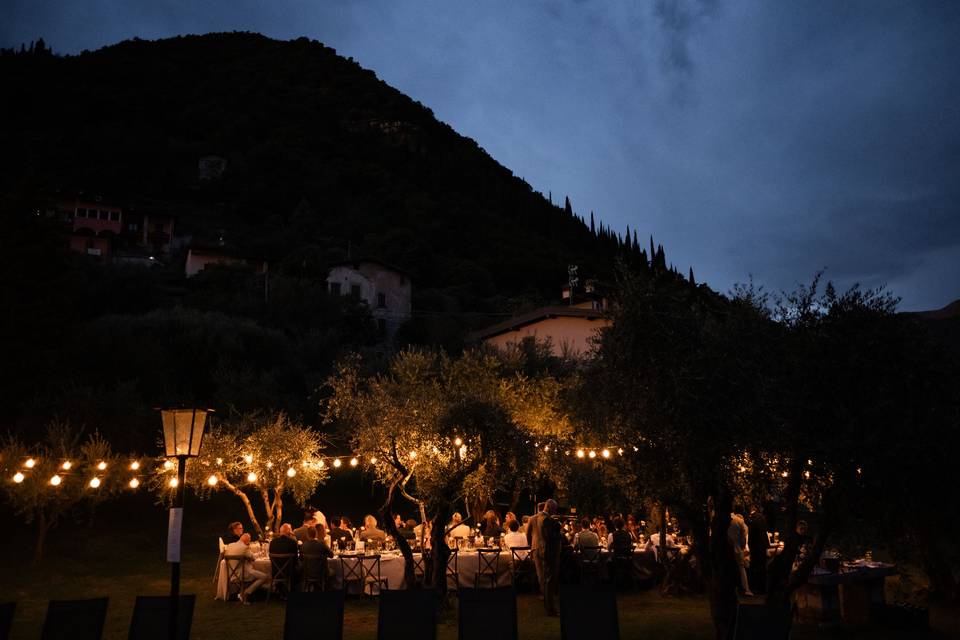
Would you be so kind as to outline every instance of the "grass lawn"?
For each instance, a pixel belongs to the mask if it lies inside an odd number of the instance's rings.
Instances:
[[[34,567],[30,561],[32,530],[24,526],[9,526],[8,547],[3,556],[11,561],[0,574],[0,601],[18,600],[12,638],[38,639],[48,599],[110,596],[105,638],[126,638],[135,595],[163,595],[169,590],[169,566],[164,561],[165,512],[141,499],[109,507],[100,513],[93,525],[64,522],[52,534],[44,560]],[[182,593],[197,593],[192,636],[199,639],[229,638],[233,640],[279,638],[282,629],[284,604],[276,601],[245,606],[213,600],[212,576],[216,559],[216,536],[232,515],[232,503],[190,503],[185,531]],[[622,638],[710,640],[713,636],[707,601],[702,597],[666,598],[654,592],[624,594],[618,602]],[[534,595],[521,595],[518,602],[520,638],[559,638],[559,620],[544,616],[541,601]],[[359,640],[376,636],[377,600],[347,600],[344,638]],[[915,636],[877,629],[823,632],[810,628],[795,628],[794,637],[803,640],[826,638],[906,638]],[[932,638],[960,637],[960,633],[946,633],[946,629],[960,630],[956,612],[933,611],[933,625],[943,630],[921,636]],[[445,639],[456,638],[457,628],[455,611],[442,616],[437,635]],[[496,637],[496,621],[492,621],[491,637]]]

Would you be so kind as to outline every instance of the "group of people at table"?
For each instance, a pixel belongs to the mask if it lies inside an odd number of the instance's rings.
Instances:
[[[455,513],[445,527],[446,541],[451,548],[498,547],[505,551],[521,548],[517,557],[532,560],[548,615],[555,615],[560,558],[564,549],[594,553],[606,551],[613,555],[646,554],[655,564],[659,553],[677,554],[687,547],[669,532],[661,546],[659,532],[646,533],[646,523],[632,516],[557,518],[557,502],[548,500],[540,504],[537,514],[519,519],[509,511],[501,521],[496,511],[488,510],[475,528],[467,525],[459,513]],[[343,553],[388,550],[395,546],[394,538],[379,527],[376,517],[367,514],[361,528],[354,528],[348,516],[326,518],[322,512],[311,508],[305,512],[303,523],[298,529],[289,524],[281,525],[276,535],[266,539],[269,556],[288,555],[328,559]],[[242,522],[233,522],[222,539],[223,557],[246,558],[245,574],[250,583],[239,595],[241,601],[249,603],[249,596],[269,583],[270,574],[253,566],[256,556],[250,547],[253,536],[244,532]],[[742,560],[741,582],[744,593],[751,594],[747,569],[755,564],[748,552],[750,535],[756,536],[758,521],[752,517],[750,527],[739,511],[733,514],[728,534],[735,551]],[[397,516],[394,523],[399,536],[405,538],[414,550],[429,549],[431,545],[431,522],[420,523]],[[765,558],[778,547],[770,544],[764,521],[761,526],[763,545],[755,543],[753,558]]]

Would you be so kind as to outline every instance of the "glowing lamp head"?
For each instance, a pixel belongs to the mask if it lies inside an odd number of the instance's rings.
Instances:
[[[244,458],[245,463],[250,464],[253,462],[253,456],[250,454],[245,454],[243,460]]]
[[[24,465],[26,468],[31,469],[35,466],[36,462],[34,458],[29,458],[25,461]]]
[[[101,484],[101,480],[97,477],[93,477],[89,482],[89,486],[94,489],[99,488]]]
[[[291,467],[287,470],[286,474],[288,477],[293,478],[296,474],[296,470],[292,467]]]
[[[13,481],[16,483],[22,483],[25,478],[24,474],[21,472],[17,472],[13,477]]]
[[[162,409],[161,411],[166,457],[195,457],[199,455],[207,416],[210,411],[209,409]]]
[[[178,478],[174,477],[169,480],[168,485],[171,488],[177,488],[179,483]]]
[[[459,447],[460,446],[462,445],[462,440],[460,437],[456,437],[454,441],[455,446]]]
[[[163,464],[163,468],[168,471],[173,469],[173,464],[170,460],[166,460]]]
[[[610,451],[607,449],[603,449],[601,453],[601,454],[603,458],[608,459],[610,456]]]
[[[138,479],[137,478],[132,478],[128,483],[130,488],[133,489],[139,488],[138,487],[140,483]]]
[[[576,454],[578,458],[584,458],[585,456],[585,451],[582,449],[578,449],[580,450],[577,450]]]
[[[140,465],[139,461],[132,461],[130,465],[130,470],[135,471],[139,470],[140,469]]]
[[[73,464],[69,461],[64,461],[60,467],[64,470],[70,470]]]
[[[49,481],[52,486],[58,486],[62,483],[62,479],[59,475],[55,475],[51,477],[50,481]]]

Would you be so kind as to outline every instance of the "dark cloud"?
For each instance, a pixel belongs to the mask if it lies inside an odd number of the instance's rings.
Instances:
[[[678,266],[693,265],[697,274],[722,291],[751,274],[770,289],[788,288],[822,268],[841,285],[888,283],[910,309],[940,306],[960,295],[960,3],[828,2],[778,3],[757,0],[732,3],[692,0],[474,3],[375,1],[370,2],[287,0],[267,4],[246,0],[187,2],[183,0],[79,0],[75,2],[8,0],[0,27],[0,45],[11,46],[41,35],[59,51],[74,52],[134,36],[147,38],[221,30],[255,30],[280,39],[304,35],[319,39],[375,70],[380,77],[419,100],[537,188],[570,195],[576,209],[593,210],[617,230],[629,226],[657,236]]]

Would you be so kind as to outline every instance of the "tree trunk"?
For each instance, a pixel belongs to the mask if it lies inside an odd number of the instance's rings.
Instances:
[[[431,530],[431,543],[433,559],[432,577],[432,585],[437,592],[438,602],[442,604],[446,602],[447,588],[446,572],[448,560],[450,556],[450,549],[446,543],[446,525],[450,516],[450,501],[443,500],[435,513]]]
[[[732,637],[733,625],[735,619],[737,603],[736,592],[739,576],[737,561],[727,534],[730,524],[730,516],[732,509],[732,497],[725,487],[720,487],[713,502],[714,508],[710,522],[710,533],[707,545],[706,567],[705,576],[710,575],[706,581],[711,612],[717,640],[727,640]]]
[[[283,510],[283,502],[282,498],[283,486],[281,485],[274,489],[275,494],[273,504],[274,519],[275,525],[275,530],[279,530],[279,526],[283,524],[282,520]]]
[[[522,493],[522,488],[519,481],[515,481],[511,494],[508,511],[515,513],[519,502],[520,497]]]
[[[52,519],[48,519],[45,512],[41,510],[38,516],[37,521],[38,528],[34,551],[33,562],[35,564],[39,563],[42,559],[45,540],[48,532],[53,526],[54,522]]]
[[[271,502],[268,489],[261,489],[261,497],[264,504],[266,515],[266,521],[265,528],[267,533],[274,532],[276,531],[274,512]]]
[[[660,521],[658,558],[660,563],[666,571],[668,563],[666,537],[667,533],[667,510],[665,501],[660,503],[659,513]]]
[[[226,488],[234,493],[243,503],[246,509],[250,522],[254,528],[259,538],[263,539],[263,530],[256,516],[251,503],[247,495],[224,478],[222,476],[220,480]]]
[[[403,476],[399,476],[390,484],[386,500],[380,510],[380,516],[383,521],[386,533],[392,536],[404,559],[404,581],[407,589],[416,588],[413,553],[407,540],[401,536],[396,526],[392,509],[395,491],[403,480]]]

